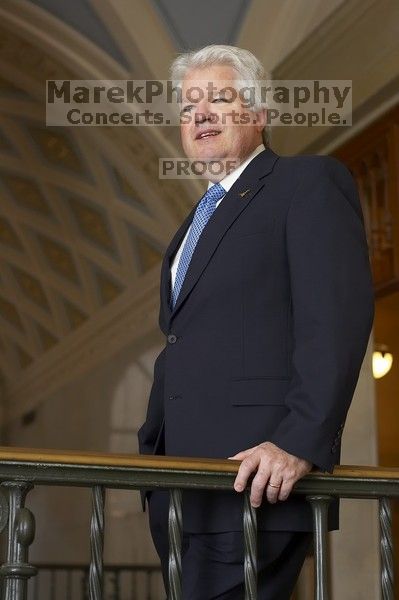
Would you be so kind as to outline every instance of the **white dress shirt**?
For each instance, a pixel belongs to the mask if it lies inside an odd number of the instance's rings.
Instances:
[[[255,149],[240,166],[235,169],[226,176],[220,182],[224,189],[228,192],[238,178],[251,161],[261,152],[266,148],[263,143],[254,148]],[[191,228],[191,225],[190,225],[175,255],[171,268],[171,284],[173,289],[175,281],[178,265],[183,249]],[[209,180],[208,185],[208,189],[215,184]],[[218,206],[225,196],[224,196],[216,203],[216,207]]]

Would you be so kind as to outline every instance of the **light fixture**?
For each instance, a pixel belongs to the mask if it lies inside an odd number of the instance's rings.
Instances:
[[[386,375],[390,370],[392,366],[393,360],[393,355],[388,352],[388,346],[381,344],[376,346],[372,356],[372,367],[373,375],[375,379],[379,379]]]

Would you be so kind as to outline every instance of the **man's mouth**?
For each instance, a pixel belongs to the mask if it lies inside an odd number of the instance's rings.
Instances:
[[[220,130],[210,129],[206,129],[208,130],[203,130],[197,133],[196,137],[194,138],[197,140],[204,139],[209,137],[213,137],[218,135],[222,132]]]

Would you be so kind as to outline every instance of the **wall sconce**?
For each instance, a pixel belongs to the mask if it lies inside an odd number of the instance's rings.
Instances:
[[[373,375],[375,379],[379,379],[386,375],[390,370],[392,366],[393,360],[393,355],[388,352],[388,346],[380,344],[376,346],[372,356],[372,367]]]

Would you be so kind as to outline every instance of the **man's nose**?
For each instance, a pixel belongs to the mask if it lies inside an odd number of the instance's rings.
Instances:
[[[195,123],[200,124],[206,121],[211,119],[211,106],[209,102],[205,99],[201,99],[195,106]]]

